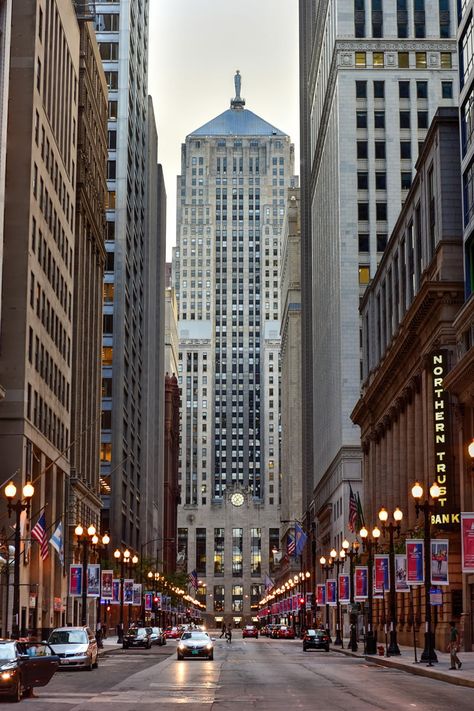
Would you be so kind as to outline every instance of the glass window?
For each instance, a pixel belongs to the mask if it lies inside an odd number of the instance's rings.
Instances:
[[[398,52],[398,64],[399,68],[409,68],[409,53],[407,52]]]
[[[367,97],[367,82],[365,81],[358,81],[360,80],[356,81],[356,98],[362,99]]]
[[[400,129],[410,129],[410,111],[405,111],[405,110],[399,112],[399,117]]]
[[[373,85],[374,91],[374,98],[379,98],[383,99],[385,95],[384,92],[384,81],[376,80],[378,81],[374,81]]]
[[[358,67],[365,67],[366,65],[366,53],[364,52],[356,52],[355,55],[355,66]]]
[[[418,81],[416,82],[417,90],[417,98],[420,99],[427,99],[428,97],[428,85],[427,81]]]
[[[452,56],[450,52],[441,52],[440,55],[440,64],[442,69],[451,69],[452,67]]]
[[[278,563],[279,557],[279,528],[269,528],[269,569],[271,574],[274,573]]]
[[[243,528],[232,528],[232,575],[235,577],[241,577],[243,573]]]
[[[387,203],[383,202],[376,202],[376,217],[377,221],[386,221],[387,219]]]
[[[358,171],[357,176],[357,186],[359,190],[367,190],[368,188],[368,173],[365,171]]]
[[[385,159],[385,142],[383,141],[375,141],[375,158],[378,159]]]
[[[224,576],[224,571],[225,529],[223,528],[214,528],[214,576]]]
[[[425,24],[425,4],[424,0],[414,0],[414,15],[415,37],[418,38],[424,38],[426,33]]]
[[[376,189],[379,190],[386,190],[386,172],[384,171],[376,171],[375,177],[375,181]]]
[[[241,613],[243,612],[243,585],[232,585],[232,612]]]
[[[367,112],[365,111],[357,111],[356,114],[356,124],[357,128],[367,128]]]
[[[214,612],[223,612],[225,608],[225,589],[223,585],[214,585]]]
[[[376,68],[383,68],[384,66],[384,53],[382,52],[373,52],[373,67]]]
[[[358,220],[361,221],[367,221],[369,218],[369,209],[368,202],[359,202],[358,205]]]
[[[377,245],[377,252],[382,252],[385,250],[387,243],[387,234],[383,233],[378,233],[376,237]]]
[[[370,279],[370,270],[369,266],[363,265],[359,265],[359,284],[364,285],[368,284]]]
[[[367,141],[357,141],[357,158],[360,159],[367,159],[368,155],[368,146]]]
[[[426,52],[416,52],[415,55],[416,64],[416,68],[423,69],[427,67],[427,57]]]
[[[399,98],[410,98],[410,82],[408,81],[399,81]]]
[[[449,0],[439,0],[439,18],[440,38],[450,38],[450,4]]]
[[[372,36],[375,38],[381,38],[383,35],[383,13],[382,0],[372,0]]]
[[[374,127],[377,128],[385,128],[385,112],[383,111],[375,111],[374,114]]]
[[[188,560],[188,528],[178,528],[178,535],[177,558],[177,567],[179,570],[183,570],[187,572]]]
[[[361,233],[358,235],[359,251],[359,252],[368,253],[370,248],[369,247],[369,234],[367,233]]]
[[[401,174],[401,188],[402,190],[409,189],[411,186],[411,172],[407,171],[402,171]]]
[[[408,38],[408,15],[407,0],[397,0],[397,36],[400,38]]]
[[[354,0],[354,30],[356,38],[363,38],[365,35],[365,0]]]
[[[426,111],[418,111],[417,114],[418,124],[418,128],[421,129],[427,129],[428,127],[428,112]]]
[[[250,553],[251,576],[261,576],[261,528],[251,528]]]
[[[443,81],[441,82],[442,90],[442,98],[445,99],[452,99],[453,97],[453,83],[450,81]]]
[[[411,159],[411,142],[409,141],[401,141],[400,144],[400,158],[403,159]]]

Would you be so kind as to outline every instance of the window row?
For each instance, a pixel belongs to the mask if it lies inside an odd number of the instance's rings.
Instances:
[[[62,452],[66,451],[69,445],[69,432],[67,427],[47,404],[41,395],[37,392],[28,383],[27,390],[27,417],[42,433],[53,445],[58,451]]]
[[[356,146],[356,154],[358,160],[367,160],[369,156],[369,146],[368,141],[362,140],[358,140]],[[375,141],[374,142],[374,155],[375,159],[380,160],[386,159],[386,141]],[[412,148],[411,141],[400,141],[400,159],[404,160],[411,159],[412,155]],[[422,145],[422,142],[419,143],[419,149]]]
[[[411,3],[406,0],[396,0],[397,38],[408,38],[410,34],[410,29],[415,38],[426,38],[426,21],[425,0],[415,0]],[[383,38],[383,24],[384,4],[383,0],[372,0],[370,16],[367,7],[367,0],[354,0],[354,29],[355,37],[360,38],[368,37],[377,38]],[[450,0],[438,0],[438,17],[439,37],[444,38],[449,38],[451,29],[450,6]],[[392,12],[392,2],[387,10]],[[432,13],[433,8],[429,7]]]
[[[384,171],[375,171],[375,190],[387,190],[387,173]],[[357,186],[358,190],[369,190],[369,173],[366,171],[357,171]],[[401,171],[400,176],[400,183],[402,191],[410,188],[412,179],[411,171]]]
[[[360,129],[367,129],[369,124],[368,117],[368,112],[365,110],[356,110],[356,127]],[[399,110],[399,125],[400,129],[411,129],[411,112],[408,110]],[[385,110],[375,110],[373,114],[373,127],[376,129],[385,129]],[[428,129],[428,111],[424,110],[422,111],[417,111],[417,127],[420,129]]]
[[[42,288],[40,281],[35,279],[35,275],[32,271],[30,274],[30,307],[35,310],[37,316],[62,355],[68,366],[70,365],[71,349],[71,340],[66,331],[63,325],[63,319],[59,318]]]
[[[49,353],[44,344],[40,343],[39,337],[34,335],[33,328],[29,327],[28,350],[28,360],[64,407],[69,411],[70,405],[70,386],[60,368]]]
[[[424,69],[428,68],[427,56],[427,52],[423,51],[410,52],[406,51],[399,51],[397,54],[397,64],[399,68],[411,68]],[[385,62],[385,55],[384,51],[376,52],[357,51],[355,54],[355,64],[356,68],[362,68],[371,67],[377,69],[392,65]],[[439,52],[439,66],[443,69],[452,69],[452,52]]]

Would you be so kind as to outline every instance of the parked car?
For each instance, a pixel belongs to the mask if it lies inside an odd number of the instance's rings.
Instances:
[[[175,626],[176,627],[168,627],[165,629],[165,633],[166,639],[179,639],[181,635],[179,628]]]
[[[89,628],[85,626],[79,627],[63,627],[54,629],[51,633],[48,642],[54,653],[58,655],[61,669],[66,668],[82,667],[90,671],[98,666],[98,646],[95,636]]]
[[[207,633],[197,630],[191,630],[184,632],[179,641],[177,648],[177,660],[183,660],[186,656],[201,657],[205,657],[209,660],[213,660],[214,652],[214,648],[213,641]]]
[[[272,625],[269,633],[269,637],[273,639],[278,638],[279,636],[279,630],[281,626],[282,625],[277,624],[273,624],[275,625]]]
[[[151,649],[152,642],[150,633],[147,631],[152,628],[134,627],[129,629],[127,633],[123,637],[122,647],[125,649],[131,647],[142,647],[147,649]]]
[[[329,653],[329,638],[325,630],[320,630],[308,629],[305,634],[303,638],[303,651],[306,651],[310,649],[322,649]]]
[[[9,639],[0,639],[0,695],[9,697],[14,701],[20,701],[23,696],[31,696],[33,688],[47,685],[59,666],[59,658],[47,643],[43,643],[14,641]]]
[[[152,644],[155,644],[159,646],[166,644],[166,637],[161,627],[146,627],[147,631],[149,632]]]
[[[295,633],[293,628],[288,626],[282,625],[280,625],[277,631],[277,638],[280,639],[295,639]]]
[[[269,623],[262,628],[261,633],[262,635],[267,637],[271,637],[271,632],[275,625],[273,623]]]
[[[248,625],[243,628],[242,633],[242,637],[245,638],[258,638],[258,630],[256,626],[252,625]]]

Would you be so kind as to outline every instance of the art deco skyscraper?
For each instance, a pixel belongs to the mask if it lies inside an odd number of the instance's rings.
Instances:
[[[455,104],[457,96],[456,57],[456,4],[454,0],[371,0],[314,2],[300,1],[302,185],[303,442],[303,470],[308,472],[306,504],[318,513],[319,536],[327,547],[338,547],[344,538],[347,521],[349,481],[356,491],[361,478],[360,430],[351,423],[350,413],[358,399],[360,384],[360,353],[359,300],[380,259],[410,185],[418,152],[436,108]],[[390,292],[379,308],[390,308]],[[388,343],[392,332],[384,334]],[[403,262],[408,252],[399,255]],[[394,289],[399,275],[394,275]]]
[[[178,561],[184,570],[195,569],[202,582],[201,595],[207,592],[207,614],[228,620],[249,619],[262,591],[263,576],[270,571],[271,548],[279,545],[279,256],[288,187],[293,184],[293,147],[288,136],[247,109],[240,93],[240,73],[235,76],[235,96],[229,109],[188,135],[182,149],[182,173],[178,180],[178,231],[174,259],[174,279],[179,305],[179,377],[182,390],[181,503],[179,514]]]

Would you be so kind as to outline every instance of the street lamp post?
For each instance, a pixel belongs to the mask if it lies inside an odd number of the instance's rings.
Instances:
[[[123,643],[123,636],[124,628],[123,630],[124,616],[124,587],[125,565],[130,560],[130,552],[127,548],[123,553],[117,548],[114,552],[114,557],[118,563],[120,561],[120,583],[119,618],[118,635],[117,643],[119,644]]]
[[[436,502],[441,493],[440,488],[436,482],[432,484],[429,490],[430,497],[433,499],[432,505],[427,498],[423,503],[420,503],[423,496],[423,488],[417,481],[411,490],[412,495],[415,500],[416,515],[422,512],[424,516],[424,536],[425,594],[425,643],[424,650],[421,656],[421,661],[428,661],[428,666],[432,666],[432,662],[438,661],[434,646],[434,642],[432,630],[432,623],[430,597],[431,571],[431,514],[436,508]]]
[[[333,570],[334,566],[333,560],[330,556],[327,560],[323,555],[320,559],[320,563],[321,567],[325,574],[325,580],[327,583],[329,572]],[[327,590],[325,590],[326,600],[326,632],[330,642],[332,642],[331,638],[329,620],[329,604],[327,600]]]
[[[98,557],[99,565],[101,565],[101,553],[105,550],[110,542],[110,538],[107,532],[101,538],[96,534],[93,535],[91,541],[93,549],[98,552]],[[103,647],[102,639],[103,635],[102,633],[101,608],[101,597],[102,589],[97,599],[96,633],[97,642],[99,647]]]
[[[376,641],[373,630],[373,551],[377,549],[378,540],[381,533],[379,528],[376,525],[372,531],[372,537],[370,540],[368,530],[364,527],[358,532],[362,539],[363,549],[368,551],[368,604],[367,627],[365,638],[365,654],[376,654]]]
[[[82,548],[82,592],[81,623],[82,626],[87,626],[88,622],[87,587],[87,576],[89,553],[89,546],[95,537],[98,539],[96,535],[96,530],[95,526],[91,524],[85,532],[82,525],[78,524],[75,528],[75,534],[79,543]]]
[[[388,530],[389,538],[389,563],[390,585],[390,615],[391,619],[390,626],[390,641],[388,649],[388,655],[393,656],[400,655],[400,651],[397,641],[396,599],[395,562],[394,539],[394,533],[399,537],[401,528],[400,522],[403,518],[403,512],[397,507],[393,512],[393,516],[394,522],[387,523],[389,516],[388,511],[382,507],[377,515],[382,524],[382,529],[384,538]]]
[[[330,555],[336,567],[336,637],[334,645],[343,647],[343,638],[341,632],[341,609],[339,593],[339,573],[340,569],[343,569],[345,561],[345,550],[341,549],[338,556],[336,549],[331,549]]]
[[[358,555],[360,545],[357,540],[353,541],[351,545],[346,538],[341,545],[350,561],[350,601],[352,606],[354,603],[354,559],[356,559]],[[351,611],[350,616],[350,645],[351,651],[355,652],[358,650],[356,625],[357,617],[356,613]]]
[[[14,639],[20,637],[20,572],[21,516],[22,511],[29,512],[30,508],[31,500],[34,494],[34,487],[29,481],[22,487],[22,495],[14,504],[13,501],[17,492],[17,488],[11,480],[3,490],[8,501],[8,512],[9,518],[13,510],[16,516],[15,521],[14,550],[15,548],[14,567],[14,585],[13,602],[12,635]]]

